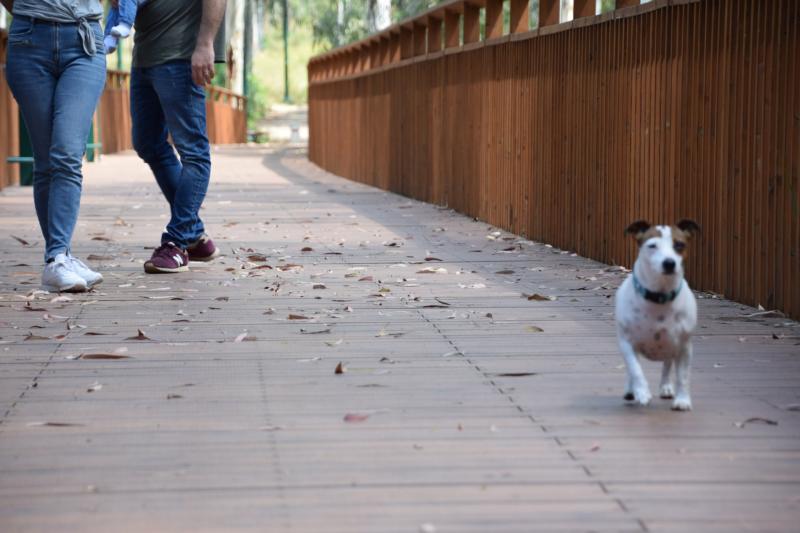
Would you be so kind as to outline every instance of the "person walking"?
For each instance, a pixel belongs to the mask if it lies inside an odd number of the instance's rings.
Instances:
[[[188,270],[188,261],[209,261],[218,255],[218,250],[206,233],[199,211],[208,189],[211,168],[210,149],[206,129],[205,87],[214,77],[214,62],[224,62],[224,34],[219,29],[225,13],[226,0],[155,0],[141,6],[136,15],[130,89],[133,145],[137,153],[150,167],[160,188],[170,207],[170,219],[152,256],[144,265],[145,273],[174,273]],[[170,135],[174,148],[167,142]]]
[[[103,10],[99,0],[0,0],[14,16],[9,29],[6,68],[8,84],[19,106],[33,149],[33,191],[35,210],[45,242],[45,265],[42,276],[42,285],[45,290],[79,292],[84,291],[102,281],[102,276],[71,255],[71,242],[78,216],[82,186],[82,161],[94,113],[106,80],[106,64],[100,20]]]

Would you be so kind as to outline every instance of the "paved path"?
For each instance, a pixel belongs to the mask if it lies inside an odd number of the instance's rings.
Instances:
[[[0,192],[0,529],[4,531],[192,531],[235,530],[322,532],[795,531],[800,513],[800,327],[793,322],[710,296],[700,300],[701,325],[696,342],[693,413],[673,413],[662,400],[643,410],[622,405],[623,374],[612,322],[612,293],[624,274],[567,252],[532,243],[447,211],[327,175],[304,160],[302,149],[228,148],[215,151],[214,181],[202,214],[226,256],[179,276],[146,276],[141,269],[165,222],[166,207],[144,166],[132,155],[110,156],[86,169],[86,189],[75,251],[103,270],[107,279],[99,291],[66,300],[37,292],[41,246],[27,189]],[[557,297],[554,301],[528,301],[522,293]],[[148,340],[132,340],[140,328]],[[653,383],[659,370],[647,365]],[[340,361],[347,372],[334,374]]]

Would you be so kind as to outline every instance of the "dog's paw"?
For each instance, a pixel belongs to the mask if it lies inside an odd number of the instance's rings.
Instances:
[[[633,392],[625,392],[624,397],[623,395],[624,400],[629,401],[633,401],[635,398]]]
[[[634,390],[634,394],[635,400],[638,404],[642,406],[646,406],[650,404],[652,396],[649,390],[645,389],[638,389]]]
[[[672,410],[679,411],[692,411],[692,404],[690,398],[686,397],[679,397],[674,400],[672,406]]]
[[[672,384],[666,384],[661,386],[660,391],[660,398],[665,399],[670,399],[674,398],[674,392]]]

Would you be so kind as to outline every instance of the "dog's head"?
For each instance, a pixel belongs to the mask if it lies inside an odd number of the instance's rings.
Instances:
[[[695,221],[683,219],[671,226],[661,225],[652,225],[646,221],[640,220],[632,223],[626,230],[626,234],[633,235],[639,246],[639,261],[648,274],[652,276],[683,276],[683,259],[687,256],[689,240],[696,234],[700,232],[700,227]]]

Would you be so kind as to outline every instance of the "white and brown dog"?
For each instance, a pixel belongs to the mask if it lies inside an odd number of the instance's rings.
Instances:
[[[656,361],[663,361],[660,389],[660,398],[673,399],[672,410],[687,411],[692,408],[689,386],[692,353],[691,334],[697,322],[697,307],[694,295],[684,278],[683,261],[690,238],[701,229],[692,220],[681,220],[673,226],[658,225],[653,227],[646,221],[633,222],[626,230],[626,234],[634,235],[639,245],[639,253],[632,272],[617,290],[615,311],[619,345],[627,367],[627,380],[624,398],[646,406],[651,400],[650,389],[641,367],[639,356]],[[671,369],[674,362],[676,369],[675,389],[671,379]]]

